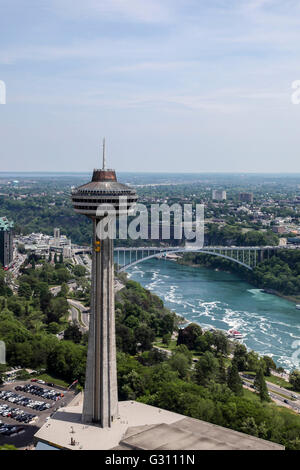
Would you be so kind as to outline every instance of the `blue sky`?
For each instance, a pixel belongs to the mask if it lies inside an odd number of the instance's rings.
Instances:
[[[0,106],[0,147],[2,171],[34,171],[88,171],[99,164],[101,138],[106,135],[108,164],[120,171],[168,171],[185,172],[230,171],[273,172],[300,171],[299,131],[300,127],[300,105],[291,105],[292,81],[300,79],[300,0],[84,0],[0,0],[0,79],[6,83],[8,103]]]

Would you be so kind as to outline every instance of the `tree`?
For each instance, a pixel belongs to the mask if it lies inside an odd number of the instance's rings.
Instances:
[[[59,264],[55,265],[58,267],[55,271],[55,273],[54,282],[58,282],[56,283],[61,284],[68,281],[70,279],[70,275],[68,270],[64,267],[64,265]]]
[[[59,259],[59,263],[62,264],[63,264],[63,253],[60,253]]]
[[[61,286],[61,289],[59,293],[58,292],[58,296],[63,297],[65,297],[66,298],[68,294],[69,290],[67,283],[64,282]]]
[[[227,384],[234,394],[238,396],[242,396],[243,394],[243,388],[241,379],[238,370],[237,366],[234,362],[231,367],[230,367],[228,371]]]
[[[235,363],[239,371],[245,371],[247,367],[247,348],[242,344],[237,343],[235,347],[234,352],[232,363]]]
[[[118,350],[130,354],[135,354],[136,352],[136,343],[133,330],[129,328],[125,325],[118,323],[116,323],[116,345]]]
[[[28,300],[30,299],[32,292],[30,284],[26,282],[20,282],[19,289],[18,287],[18,292],[19,296],[23,297]]]
[[[162,338],[162,342],[167,346],[168,346],[171,340],[171,334],[169,333],[165,333],[167,334],[164,334]]]
[[[183,329],[180,329],[178,335],[177,341],[177,345],[184,344],[189,348],[187,349],[195,349],[196,345],[197,338],[202,335],[202,330],[201,328],[198,324],[192,323]]]
[[[77,378],[80,384],[84,384],[86,357],[86,348],[71,341],[58,341],[49,353],[47,359],[47,368],[49,372],[55,376],[62,378],[69,382],[73,382]]]
[[[171,314],[171,313],[167,313],[163,315],[160,322],[160,333],[161,335],[168,334],[168,333],[172,334],[174,329],[174,315]]]
[[[254,381],[254,385],[260,397],[261,402],[262,401],[270,401],[270,399],[266,383],[264,376],[264,372],[262,367],[259,367],[256,374]]]
[[[24,369],[20,369],[22,370],[17,371],[16,378],[18,380],[29,380],[31,377],[29,373]]]
[[[185,379],[187,376],[189,369],[189,363],[188,359],[184,354],[179,352],[174,352],[168,362],[172,370],[176,371],[181,379]]]
[[[276,365],[272,358],[266,355],[262,358],[265,363],[266,367],[265,370],[265,374],[266,376],[270,376],[271,374],[271,369],[276,370]]]
[[[175,353],[181,353],[185,355],[188,360],[189,365],[191,365],[192,364],[193,356],[192,352],[188,349],[186,345],[182,344],[178,346],[177,345]]]
[[[247,370],[256,372],[260,367],[260,360],[259,356],[256,352],[252,351],[250,351],[247,355]]]
[[[59,333],[59,332],[61,328],[57,322],[51,322],[48,326],[48,331],[53,334],[55,334]]]
[[[153,350],[143,352],[142,354],[138,356],[138,361],[145,366],[150,366],[161,363],[162,362],[166,360],[166,353],[156,348],[151,349]]]
[[[75,322],[72,322],[67,328],[64,332],[64,339],[66,340],[70,340],[78,344],[80,343],[82,338],[82,334],[78,326]]]
[[[290,372],[289,381],[292,386],[293,386],[294,390],[299,391],[300,393],[300,371],[298,370],[294,370],[291,374]]]
[[[250,416],[252,417],[247,417],[242,423],[241,427],[241,431],[247,434],[257,437],[258,435],[258,428],[255,421],[254,417]]]
[[[8,349],[9,362],[12,364],[16,365],[20,365],[23,367],[31,367],[33,358],[33,353],[31,344],[28,342],[24,342],[20,343],[16,343],[10,346]]]
[[[212,334],[213,340],[213,344],[215,345],[217,352],[219,352],[223,354],[223,355],[227,355],[228,353],[229,346],[229,342],[227,338],[223,332],[219,331],[214,331]]]
[[[67,301],[64,297],[55,297],[51,299],[49,308],[47,311],[47,317],[48,323],[55,322],[59,323],[60,319],[62,319],[67,314],[69,307],[69,305]]]
[[[129,315],[125,320],[124,323],[128,328],[134,329],[138,327],[140,322],[139,323],[139,319],[133,315]]]
[[[219,367],[217,379],[219,384],[224,384],[227,382],[227,378],[226,371],[225,362],[223,356],[220,356],[219,359]]]
[[[206,351],[199,359],[195,366],[195,376],[196,382],[200,385],[207,386],[210,381],[215,379],[217,375],[219,367],[219,363],[217,358],[210,352]]]
[[[145,324],[141,324],[140,326],[136,328],[134,333],[135,335],[135,339],[137,343],[140,343],[140,348],[142,351],[149,350],[152,348],[152,343],[155,339],[155,335],[152,329]]]
[[[82,277],[86,275],[86,268],[84,266],[80,265],[75,265],[73,269],[73,271],[74,275],[78,277]]]
[[[203,352],[207,351],[211,351],[212,340],[212,336],[210,332],[206,332],[202,335],[197,337],[195,343],[195,347],[196,351]]]
[[[128,375],[124,377],[125,382],[126,380],[126,385],[123,385],[122,390],[122,394],[124,395],[125,399],[133,400],[137,398],[139,396],[143,394],[145,386],[143,378],[137,371],[133,370],[128,374]]]

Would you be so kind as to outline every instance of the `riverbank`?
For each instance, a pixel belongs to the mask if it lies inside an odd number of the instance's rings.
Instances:
[[[263,291],[264,292],[271,295],[275,295],[280,297],[284,299],[289,301],[294,302],[297,304],[299,304],[300,302],[300,296],[287,296],[275,290],[271,289],[262,289]]]
[[[176,260],[177,263],[184,266],[188,266],[194,268],[203,268],[217,272],[222,272],[226,273],[239,275],[242,279],[251,284],[255,287],[262,290],[264,292],[271,295],[275,295],[296,304],[300,304],[300,295],[298,296],[286,295],[282,293],[277,290],[263,287],[258,284],[251,281],[251,276],[245,275],[244,268],[240,268],[237,264],[235,268],[231,270],[227,268],[225,269],[221,266],[221,262],[219,267],[210,266],[205,263],[194,263],[191,261],[181,258]]]
[[[276,364],[288,371],[298,367],[298,361],[294,354],[295,350],[293,345],[295,340],[300,339],[300,333],[299,316],[294,304],[278,296],[265,294],[261,289],[255,288],[249,282],[240,279],[240,275],[211,269],[204,269],[197,264],[197,270],[190,266],[172,262],[168,263],[152,258],[143,264],[132,267],[128,272],[129,278],[138,282],[163,300],[167,308],[183,317],[188,322],[197,323],[203,328],[214,328],[218,330],[227,331],[232,328],[241,332],[244,336],[242,340],[246,347],[258,352],[261,356],[270,355]]]

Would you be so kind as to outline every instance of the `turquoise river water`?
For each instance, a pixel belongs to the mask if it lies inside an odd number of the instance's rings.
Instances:
[[[213,327],[226,331],[231,328],[235,328],[244,335],[242,342],[249,348],[254,350],[262,355],[266,354],[272,356],[277,365],[289,370],[300,366],[300,310],[296,309],[294,303],[273,295],[265,293],[243,281],[236,275],[204,268],[197,268],[180,265],[173,261],[151,259],[128,269],[128,276],[162,298],[166,306],[190,321],[195,322],[204,327]]]

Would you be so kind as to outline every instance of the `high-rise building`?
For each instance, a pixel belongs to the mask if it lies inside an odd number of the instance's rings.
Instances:
[[[54,228],[54,244],[55,246],[59,246],[60,242],[60,229],[58,228]]]
[[[227,199],[227,195],[225,190],[213,190],[212,193],[212,199],[215,200],[222,201]]]
[[[14,223],[8,220],[5,216],[0,219],[0,261],[4,268],[11,263],[13,259],[13,229]]]
[[[243,192],[244,193],[239,193],[239,199],[242,203],[243,202],[253,203],[253,193]]]
[[[128,212],[137,199],[135,191],[123,184],[118,183],[115,171],[106,169],[105,164],[105,141],[103,141],[103,169],[94,169],[92,181],[73,190],[72,195],[72,200],[75,212],[85,215],[92,219],[93,229],[91,308],[86,375],[82,419],[86,423],[98,423],[102,428],[110,427],[112,422],[118,416],[118,400],[116,362],[115,327],[114,282],[113,237],[103,237],[97,228],[98,224],[103,220],[105,206],[108,210],[108,218],[112,217],[111,211],[117,216]],[[99,212],[99,207],[103,209],[102,216]]]

